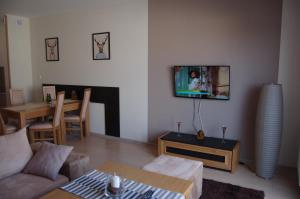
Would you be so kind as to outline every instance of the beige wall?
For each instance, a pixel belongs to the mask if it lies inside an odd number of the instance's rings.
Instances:
[[[284,101],[284,127],[282,139],[282,143],[280,160],[280,164],[291,166],[296,166],[297,160],[297,156],[299,145],[299,140],[300,138],[299,134],[300,124],[299,120],[300,110],[300,83],[299,79],[300,69],[300,59],[299,55],[300,49],[300,38],[299,40],[300,30],[299,22],[300,16],[300,0],[284,0],[283,3],[282,29],[281,38],[280,62],[279,69],[278,81],[283,85]]]
[[[148,44],[148,4],[147,0],[132,0],[114,1],[106,0],[96,2],[91,6],[87,6],[78,10],[74,10],[63,14],[59,14],[51,16],[31,18],[31,25],[32,56],[34,85],[37,93],[40,93],[42,83],[72,84],[81,85],[105,86],[120,87],[120,121],[121,137],[142,141],[147,141],[147,130],[148,114],[147,110],[148,96],[147,84],[148,84],[147,68]],[[111,60],[92,60],[92,44],[91,33],[110,32],[111,40]],[[60,61],[56,62],[45,62],[44,38],[58,36],[59,37],[60,57]],[[91,117],[93,123],[92,127],[96,127],[95,123],[98,122],[98,115],[95,115]],[[103,118],[102,113],[100,113],[99,117]],[[40,98],[38,94],[36,98]]]
[[[182,64],[186,65],[199,64],[219,64],[231,66],[231,99],[227,101],[203,100],[202,112],[205,134],[209,136],[221,137],[221,125],[228,126],[228,138],[240,139],[241,143],[241,158],[245,161],[254,159],[254,131],[256,108],[259,90],[263,84],[277,81],[281,20],[281,0],[255,0],[251,1],[245,0],[188,0],[184,1],[178,0],[149,0],[149,97],[149,138],[153,141],[158,134],[166,130],[176,130],[176,121],[183,121],[182,132],[192,132],[192,99],[177,98],[173,97],[173,88],[171,66]]]
[[[19,88],[24,89],[25,93],[25,97],[26,101],[32,101],[32,90],[33,86],[32,75],[31,49],[30,36],[30,23],[29,18],[16,16],[12,15],[7,15],[8,38],[9,56],[10,73],[11,85],[12,88]]]

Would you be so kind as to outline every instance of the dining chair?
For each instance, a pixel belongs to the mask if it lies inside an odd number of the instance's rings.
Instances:
[[[65,92],[63,91],[57,93],[57,99],[54,112],[53,121],[52,122],[46,121],[42,122],[38,122],[30,126],[29,129],[30,142],[33,143],[37,141],[52,141],[56,144],[58,144],[59,138],[59,136],[61,132],[61,127],[60,123],[61,117],[63,113],[63,109]],[[48,138],[46,133],[51,134],[52,134],[52,137]],[[37,133],[40,133],[40,137],[37,137]]]
[[[24,90],[22,89],[10,89],[9,91],[10,97],[10,101],[11,105],[20,105],[25,103]]]
[[[43,86],[43,101],[47,101],[47,95],[50,94],[52,100],[56,100],[56,91],[55,86]]]
[[[10,101],[12,106],[22,105],[25,104],[25,100],[24,91],[23,89],[10,89],[9,93],[10,95]],[[9,126],[12,126],[17,125],[18,121],[14,120],[10,118],[9,119],[9,123],[13,123]],[[26,124],[28,125],[32,124],[35,120],[36,119],[28,119],[27,121],[26,119]]]
[[[84,130],[83,130],[86,124],[86,118],[87,110],[89,107],[90,98],[91,94],[91,88],[88,88],[84,90],[84,95],[81,107],[80,114],[78,115],[74,114],[70,114],[66,115],[65,116],[64,120],[66,124],[66,131],[69,132],[73,130],[78,131],[80,131],[80,139],[82,139],[85,133],[85,137],[87,134],[87,132],[84,133]],[[74,124],[79,124],[79,128],[73,127]]]
[[[10,133],[14,133],[17,129],[17,127],[13,125],[9,124],[5,124],[5,123],[1,114],[0,112],[0,135],[8,134]]]

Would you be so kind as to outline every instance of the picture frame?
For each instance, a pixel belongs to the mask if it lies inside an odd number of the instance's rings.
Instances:
[[[59,41],[58,37],[54,37],[50,38],[46,38],[45,41],[46,60],[47,61],[59,61]]]
[[[93,56],[93,60],[110,60],[111,55],[110,54],[110,32],[103,32],[99,33],[93,33],[92,36],[92,42]]]

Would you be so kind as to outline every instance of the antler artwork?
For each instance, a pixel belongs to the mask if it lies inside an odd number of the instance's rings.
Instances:
[[[54,48],[57,46],[57,42],[55,40],[52,44],[48,41],[47,40],[47,45],[50,49],[50,58],[53,59],[55,58]]]
[[[108,38],[108,36],[107,36],[104,41],[101,42],[96,40],[95,38],[94,41],[96,42],[99,52],[99,53],[103,53],[103,49],[106,42]]]

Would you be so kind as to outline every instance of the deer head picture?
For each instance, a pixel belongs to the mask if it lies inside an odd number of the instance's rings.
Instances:
[[[46,38],[45,40],[46,56],[46,61],[59,61],[59,50],[58,41],[58,37],[53,37],[55,38]]]
[[[109,60],[110,58],[110,33],[108,32],[104,32],[102,33],[96,33],[92,34],[93,52],[93,60]]]

